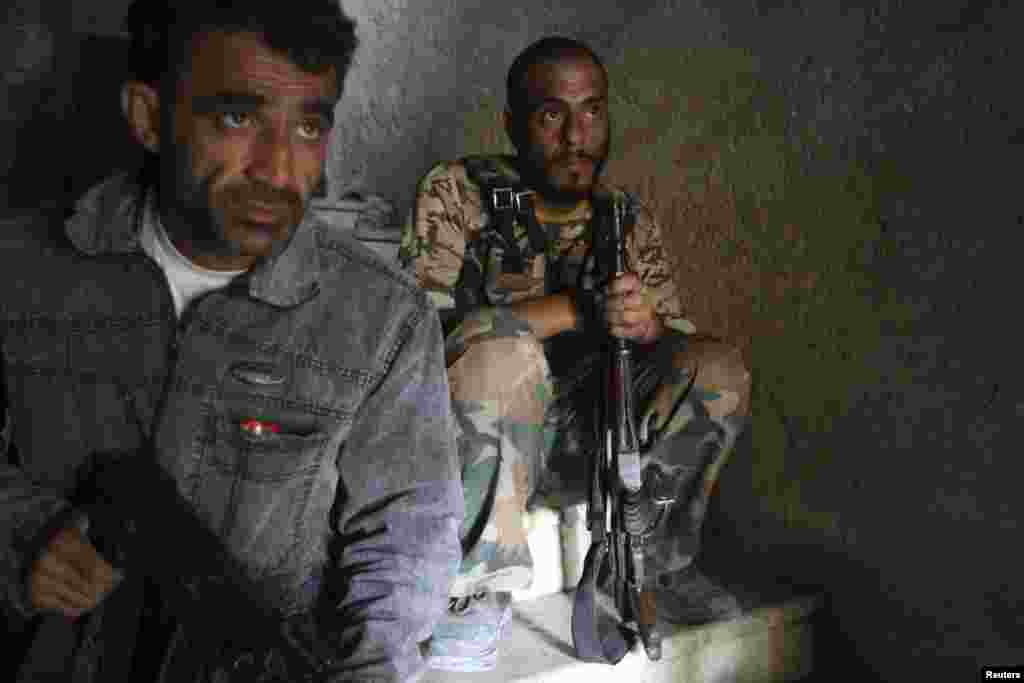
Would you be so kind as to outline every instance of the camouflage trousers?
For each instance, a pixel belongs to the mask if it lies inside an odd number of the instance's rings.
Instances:
[[[562,361],[533,336],[528,326],[501,309],[484,309],[467,319],[445,340],[453,409],[462,429],[459,444],[466,515],[461,531],[463,561],[451,595],[462,596],[482,590],[505,591],[529,587],[533,565],[524,524],[524,512],[536,505],[560,508],[586,500],[586,460],[596,453],[595,405],[603,390],[603,354],[596,350],[561,355]],[[634,348],[634,396],[640,422],[653,413],[652,422],[660,437],[644,455],[644,467],[659,467],[672,483],[676,499],[647,544],[649,577],[655,581],[659,575],[686,567],[698,552],[701,525],[716,479],[749,415],[750,377],[737,350],[712,338],[672,332],[650,346]],[[687,389],[695,372],[696,378],[688,394]]]

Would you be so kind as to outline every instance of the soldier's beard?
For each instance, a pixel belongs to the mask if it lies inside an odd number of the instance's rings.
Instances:
[[[546,202],[559,207],[572,207],[590,198],[607,162],[608,154],[608,145],[596,154],[586,152],[562,153],[549,160],[537,159],[532,155],[519,156],[519,170],[527,186],[539,193]],[[572,181],[568,183],[558,182],[559,167],[566,165],[571,157],[581,157],[593,165],[589,182],[581,185],[576,180],[571,170],[568,174]]]

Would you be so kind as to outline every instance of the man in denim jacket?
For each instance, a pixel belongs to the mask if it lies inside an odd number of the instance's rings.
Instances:
[[[21,667],[21,680],[107,681],[122,673],[134,681],[281,680],[292,675],[260,669],[268,654],[249,639],[252,627],[220,612],[218,590],[200,595],[220,633],[180,618],[159,583],[97,550],[95,518],[76,502],[74,487],[82,466],[93,454],[116,452],[153,460],[204,526],[216,536],[274,615],[307,623],[297,647],[331,681],[399,681],[416,677],[423,669],[420,647],[442,613],[459,560],[458,530],[463,508],[439,321],[415,282],[343,234],[335,234],[306,208],[321,178],[334,109],[356,42],[353,24],[332,0],[271,3],[138,0],[125,21],[133,35],[133,74],[122,89],[122,107],[135,136],[149,154],[142,174],[114,176],[86,193],[72,215],[7,219],[0,229],[0,335],[7,406],[0,479],[0,599],[10,620],[38,634]],[[175,529],[165,538],[145,538],[150,547],[182,554],[196,552],[186,529]],[[217,648],[222,636],[234,649]]]

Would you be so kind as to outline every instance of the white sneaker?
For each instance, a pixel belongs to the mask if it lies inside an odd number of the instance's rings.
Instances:
[[[482,591],[469,596],[450,599],[448,611],[435,628],[427,646],[427,665],[430,669],[457,672],[476,672],[493,670],[497,666],[498,656],[498,646],[505,628],[511,617],[511,593]]]

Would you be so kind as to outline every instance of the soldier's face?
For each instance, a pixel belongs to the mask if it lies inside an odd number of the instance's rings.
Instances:
[[[574,203],[589,195],[607,159],[609,143],[609,119],[607,105],[607,81],[604,71],[587,56],[583,55],[551,63],[533,64],[527,72],[528,112],[521,128],[521,141],[517,143],[520,156],[540,193],[553,202]]]
[[[310,196],[322,178],[324,158],[337,94],[333,68],[319,75],[303,71],[285,57],[267,48],[256,33],[210,33],[196,36],[190,66],[179,81],[170,117],[172,140],[160,148],[164,166],[161,188],[164,222],[173,237],[187,241],[195,251],[214,257],[222,267],[246,268],[257,259],[270,253],[275,243],[287,239],[303,217]]]

